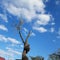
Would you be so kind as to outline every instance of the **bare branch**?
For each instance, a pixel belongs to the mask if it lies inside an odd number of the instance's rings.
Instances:
[[[19,33],[21,39],[24,44],[24,40],[20,31],[21,31],[21,27],[23,23],[23,21],[21,19],[16,27]]]
[[[20,30],[21,30],[22,24],[23,24],[23,20],[20,20],[17,26],[17,29]]]
[[[28,43],[28,39],[30,36],[31,32],[30,30],[26,38],[25,43]]]
[[[21,33],[19,30],[19,34],[23,43],[25,43]]]

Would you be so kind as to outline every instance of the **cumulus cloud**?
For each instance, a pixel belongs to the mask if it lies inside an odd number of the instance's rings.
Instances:
[[[58,0],[56,1],[56,5],[60,5],[60,1]]]
[[[55,25],[55,22],[52,22],[51,24],[52,26]]]
[[[56,42],[56,40],[51,40],[54,42]]]
[[[0,36],[0,41],[4,41],[7,42],[7,40],[5,36],[1,35]]]
[[[34,23],[35,25],[33,26],[37,25],[35,26],[39,25],[43,25],[44,26],[48,24],[53,18],[51,14],[45,14],[46,10],[45,9],[46,5],[45,5],[43,0],[16,0],[18,1],[14,0],[4,0],[6,1],[3,0],[3,4],[8,12],[15,16],[20,17],[18,18],[22,17],[22,20],[23,18],[26,22],[30,22],[34,21],[33,25]],[[45,0],[46,3],[48,0]],[[37,28],[38,28],[38,27],[37,26]],[[40,29],[40,28],[39,27],[39,29]],[[25,28],[25,30],[26,30],[26,29]]]
[[[20,12],[20,8],[18,8],[12,4],[9,4],[7,8],[7,9],[9,12],[10,13],[14,15],[19,16],[21,11]]]
[[[11,42],[13,44],[19,44],[21,43],[17,40],[13,38],[9,37],[5,37],[4,35],[0,35],[0,41],[9,42]]]
[[[8,22],[7,16],[4,14],[0,14],[0,19],[5,20],[3,21]]]
[[[21,55],[22,53],[23,52],[19,52],[12,49],[13,48],[6,47],[6,49],[10,52],[14,54]]]
[[[60,39],[60,36],[57,36],[58,39]]]
[[[21,16],[25,16],[23,18],[27,19],[25,20],[29,22],[33,20],[31,19],[33,19],[38,16],[35,16],[38,14],[35,12],[44,13],[45,13],[45,9],[43,8],[45,8],[45,4],[44,4],[43,0],[32,0],[34,1],[30,0],[16,0],[18,1],[14,0],[13,1],[11,0],[3,0],[3,4],[6,8],[7,11],[12,14],[18,16],[23,15]],[[5,1],[5,2],[4,3],[4,1]]]
[[[14,55],[21,55],[22,54],[22,52],[19,52],[12,49],[12,48],[6,47],[6,50],[2,50],[2,49],[0,49],[0,56],[5,57],[6,60],[15,60]],[[7,50],[7,51],[6,50]],[[7,58],[8,57],[8,58]]]
[[[29,31],[25,28],[23,28],[25,32],[27,32]]]
[[[8,31],[8,30],[4,25],[0,25],[0,30]]]
[[[38,20],[36,22],[36,26],[37,24],[40,25],[47,25],[49,23],[51,19],[51,15],[47,14],[42,14],[38,15]]]
[[[48,32],[48,30],[44,28],[44,26],[49,25],[50,21],[52,26],[56,23],[52,22],[53,18],[52,15],[48,14],[41,14],[36,16],[38,17],[38,18],[34,24],[34,26],[32,28],[35,30],[42,32]],[[53,32],[54,30],[55,29],[51,28],[50,32]],[[43,27],[42,28],[42,26],[43,26]]]
[[[31,36],[35,36],[37,35],[33,32],[32,31]]]
[[[22,49],[23,47],[23,45],[19,45],[21,46]]]
[[[60,29],[59,27],[57,34],[57,38],[60,38]]]
[[[50,32],[54,32],[55,30],[52,26],[50,29]]]
[[[59,36],[60,34],[60,29],[59,27],[58,34]]]
[[[13,38],[9,37],[6,39],[15,44],[20,44],[20,42]]]
[[[28,32],[29,32],[26,28],[22,28],[24,29],[24,33],[26,36]],[[35,36],[35,33],[33,32],[32,31],[30,36]]]
[[[44,12],[45,4],[44,6],[43,0],[32,0],[34,1],[30,0],[16,0],[18,1],[14,0],[13,1],[11,0],[10,1],[10,3],[14,4],[15,6],[20,8],[21,10],[23,8],[31,10],[43,12],[42,11]],[[6,1],[7,1],[8,0],[6,0]]]
[[[33,29],[39,31],[41,33],[48,32],[46,31],[48,30],[43,27],[33,27]]]
[[[13,54],[7,51],[0,49],[0,56],[7,58],[5,57],[8,56],[11,58],[12,58]]]

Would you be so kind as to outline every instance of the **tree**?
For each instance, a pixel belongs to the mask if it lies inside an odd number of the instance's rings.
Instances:
[[[41,56],[37,56],[35,57],[31,57],[32,60],[43,60],[45,59]]]
[[[31,32],[30,30],[25,40],[23,38],[21,33],[21,29],[23,22],[21,19],[19,23],[16,27],[17,29],[21,39],[24,45],[22,56],[22,60],[28,60],[28,57],[26,55],[30,50],[30,45],[28,43],[28,39],[30,36]]]
[[[59,49],[54,53],[50,54],[48,60],[60,60],[60,49]]]

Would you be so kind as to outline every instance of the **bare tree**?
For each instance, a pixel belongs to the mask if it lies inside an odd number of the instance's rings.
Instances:
[[[24,45],[22,56],[22,60],[28,60],[28,57],[26,55],[30,50],[30,45],[28,43],[28,39],[30,36],[31,32],[30,30],[25,40],[23,38],[21,32],[21,27],[23,23],[21,19],[19,23],[17,26],[16,26],[21,39]]]

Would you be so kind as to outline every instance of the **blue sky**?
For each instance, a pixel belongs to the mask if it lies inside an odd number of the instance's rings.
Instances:
[[[58,0],[35,0],[31,1],[33,0],[0,0],[0,56],[5,57],[6,60],[11,59],[13,60],[17,58],[21,58],[21,56],[23,49],[23,44],[19,36],[18,32],[15,27],[15,26],[13,25],[18,24],[19,20],[22,19],[24,23],[22,27],[22,31],[21,32],[23,36],[24,40],[25,39],[27,35],[30,30],[32,31],[30,38],[28,40],[29,43],[31,48],[30,53],[29,51],[28,56],[43,56],[45,59],[46,60],[49,54],[53,53],[54,52],[58,49],[60,48],[60,1]]]

